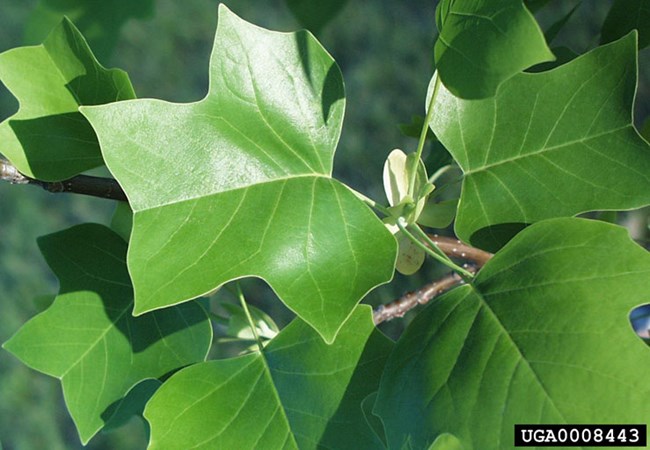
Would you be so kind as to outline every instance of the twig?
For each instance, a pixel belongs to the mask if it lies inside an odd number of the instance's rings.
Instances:
[[[439,295],[460,284],[464,284],[464,280],[458,274],[454,272],[440,279],[428,284],[413,292],[409,292],[398,299],[386,305],[381,305],[373,311],[373,320],[376,325],[395,318],[404,316],[405,313],[419,305],[425,304]],[[472,272],[476,271],[476,267],[468,267],[468,271]]]
[[[453,237],[449,237],[439,236],[435,234],[429,234],[430,239],[448,256],[464,259],[470,261],[479,268],[486,264],[493,254],[465,244]]]
[[[440,279],[428,284],[413,292],[409,292],[400,298],[388,304],[379,306],[373,313],[373,318],[375,325],[397,317],[401,317],[408,311],[421,304],[425,304],[442,293],[465,282],[458,273],[452,273]],[[455,238],[429,234],[428,236],[444,254],[450,257],[460,258],[474,263],[466,268],[468,272],[475,273],[491,258],[493,254],[465,244]]]
[[[38,185],[48,192],[55,193],[67,192],[127,202],[127,198],[124,192],[115,179],[80,175],[61,181],[48,182],[35,179],[26,176],[22,174],[9,162],[0,158],[0,180],[15,184],[27,184]]]

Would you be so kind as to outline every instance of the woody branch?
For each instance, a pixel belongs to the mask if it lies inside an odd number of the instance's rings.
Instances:
[[[464,283],[463,279],[456,273],[451,273],[440,279],[434,281],[413,292],[409,292],[392,302],[378,307],[372,312],[375,325],[395,318],[404,316],[405,313],[419,305],[423,305],[452,288]],[[480,249],[468,245],[453,237],[447,237],[430,234],[431,239],[448,257],[463,259],[472,263],[467,266],[467,270],[473,273],[477,272],[493,255]]]
[[[39,180],[26,176],[19,172],[17,168],[8,161],[0,158],[0,180],[15,184],[25,184],[36,185],[51,193],[59,193],[63,192],[80,194],[120,201],[127,201],[126,195],[115,179],[80,175],[64,180],[51,182]]]

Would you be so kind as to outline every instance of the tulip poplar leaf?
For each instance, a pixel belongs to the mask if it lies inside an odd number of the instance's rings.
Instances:
[[[461,197],[455,224],[456,233],[462,239],[480,245],[474,233],[484,228],[503,224],[532,223],[548,218],[573,215],[592,210],[618,210],[638,208],[650,203],[650,146],[640,136],[632,124],[631,115],[636,83],[636,34],[632,33],[618,41],[598,48],[554,70],[540,73],[522,73],[503,83],[494,98],[474,101],[460,100],[442,86],[437,94],[430,126],[461,167],[464,174]]]
[[[606,18],[602,28],[601,37],[601,42],[605,43],[615,40],[636,29],[639,34],[639,48],[642,49],[650,45],[650,0],[615,0]]]
[[[633,331],[629,319],[630,311],[637,306],[648,302],[650,290],[650,254],[631,240],[625,228],[603,222],[572,218],[556,218],[533,224],[516,236],[483,267],[471,285],[461,286],[440,297],[417,316],[399,340],[386,365],[375,407],[385,426],[389,448],[398,448],[409,439],[414,448],[426,448],[442,433],[452,433],[466,450],[513,448],[513,424],[646,423],[650,420],[648,374],[650,367],[650,350]]]
[[[133,294],[126,267],[126,242],[108,228],[95,224],[83,224],[39,239],[39,245],[48,263],[59,279],[60,292],[50,307],[27,322],[3,347],[30,367],[61,380],[66,404],[84,445],[107,423],[124,421],[125,411],[137,411],[147,399],[142,394],[152,393],[152,380],[128,396],[129,391],[142,380],[158,378],[177,368],[205,360],[212,338],[212,331],[205,309],[195,302],[185,304],[135,318],[131,314],[133,307]]]
[[[532,15],[526,8],[521,0],[442,0],[438,5],[436,12],[436,19],[439,35],[434,47],[436,67],[443,83],[451,92],[462,98],[484,98],[493,96],[501,83],[525,69],[541,62],[553,60],[554,56],[545,42],[543,33]]]
[[[78,111],[79,105],[94,105],[134,98],[135,94],[126,73],[117,69],[107,70],[98,63],[81,34],[69,20],[64,19],[49,35],[41,45],[15,48],[0,54],[0,79],[19,101],[20,107],[17,113],[0,123],[0,150],[20,172],[30,177],[48,181],[62,180],[103,164],[101,153],[94,131],[87,121]]]
[[[356,198],[350,189],[331,177],[333,155],[339,138],[345,105],[341,73],[332,58],[308,32],[282,33],[268,31],[245,22],[221,4],[215,43],[210,65],[210,91],[204,99],[193,104],[175,104],[157,100],[137,100],[81,109],[97,131],[107,165],[124,189],[134,211],[128,263],[135,290],[135,315],[185,301],[208,292],[228,281],[249,275],[265,279],[285,304],[330,342],[361,298],[374,287],[392,278],[396,251],[395,240],[369,208]]]
[[[312,449],[329,448],[358,450],[382,448],[382,443],[367,423],[362,412],[362,401],[377,389],[383,365],[392,347],[392,342],[375,329],[369,306],[359,306],[347,321],[331,345],[327,345],[313,329],[300,319],[296,319],[268,344],[261,353],[254,353],[235,358],[210,361],[181,370],[164,383],[148,403],[144,415],[151,427],[150,450],[177,448],[211,449],[218,448],[255,449],[260,448],[285,449]]]

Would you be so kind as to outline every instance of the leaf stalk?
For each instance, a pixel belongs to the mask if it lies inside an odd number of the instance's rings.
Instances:
[[[236,288],[237,297],[238,297],[246,316],[253,335],[257,344],[260,353],[262,353],[264,348],[261,340],[257,332],[257,328],[250,312],[246,301],[240,285],[241,284],[237,283]]]
[[[416,150],[416,156],[413,161],[410,173],[411,175],[409,182],[409,187],[408,192],[411,197],[414,198],[415,192],[415,184],[416,182],[418,165],[422,155],[424,146],[426,141],[426,137],[433,111],[435,102],[440,85],[440,79],[436,71],[434,74],[435,80],[432,95],[427,110],[423,126],[421,131],[417,149]]]

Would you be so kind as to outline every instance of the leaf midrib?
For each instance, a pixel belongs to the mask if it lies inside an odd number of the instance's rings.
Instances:
[[[544,393],[550,403],[564,421],[565,423],[569,423],[561,410],[556,404],[553,398],[537,373],[530,364],[528,359],[525,357],[520,348],[494,310],[490,306],[488,302],[480,291],[472,282],[468,286],[480,300],[481,304],[481,308],[487,311],[494,321],[499,327],[501,331],[508,341],[516,351],[520,361],[522,361],[534,376],[537,383]]]
[[[584,137],[553,146],[545,147],[535,151],[524,154],[520,154],[515,156],[484,165],[475,169],[470,169],[464,172],[465,176],[467,176],[489,170],[489,169],[527,158],[558,150],[562,150],[567,147],[577,144],[584,144],[594,139],[624,130],[632,127],[631,123],[626,125],[589,136],[590,137]]]

